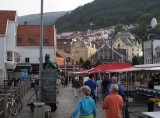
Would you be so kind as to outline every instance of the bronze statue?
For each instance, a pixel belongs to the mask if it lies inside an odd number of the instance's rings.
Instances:
[[[47,54],[45,56],[45,62],[43,64],[43,70],[46,71],[51,71],[55,69],[58,69],[58,65],[54,62],[52,63],[50,60],[50,56],[51,55]]]

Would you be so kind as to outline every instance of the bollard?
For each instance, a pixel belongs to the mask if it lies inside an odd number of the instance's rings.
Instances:
[[[147,104],[148,108],[148,112],[153,111],[154,111],[154,102],[152,101],[148,101]]]
[[[49,105],[45,105],[45,118],[51,118],[51,107]]]
[[[148,112],[154,111],[154,102],[152,101],[147,101]],[[147,117],[150,118],[152,117]]]
[[[35,108],[34,109],[34,118],[45,118],[45,103],[39,102],[35,102],[37,103],[34,103]]]

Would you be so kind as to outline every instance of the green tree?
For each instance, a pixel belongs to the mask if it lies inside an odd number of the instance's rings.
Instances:
[[[131,33],[135,34],[137,40],[142,43],[147,40],[148,31],[147,26],[144,22],[141,22],[140,24],[133,29],[132,28]]]
[[[85,69],[90,69],[91,67],[91,63],[89,59],[88,59],[84,61],[83,66]]]
[[[99,59],[95,64],[95,66],[102,64],[102,63]]]
[[[132,65],[139,65],[139,61],[137,56],[133,56],[132,61]]]
[[[136,65],[143,64],[143,57],[135,56],[133,56],[132,61],[132,65]]]
[[[125,31],[124,26],[123,28],[123,24],[117,24],[115,28],[115,33],[117,34],[119,32]]]
[[[79,62],[81,66],[84,62],[82,58],[82,56],[79,61]]]
[[[155,28],[149,30],[148,32],[151,33],[156,34],[160,34],[160,23],[158,23]]]

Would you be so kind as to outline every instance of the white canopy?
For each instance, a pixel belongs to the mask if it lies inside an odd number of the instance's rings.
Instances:
[[[143,71],[148,70],[160,70],[160,67],[149,67],[145,66],[147,67],[140,67],[136,68],[138,67],[133,67],[121,69],[109,70],[109,72],[120,72],[118,73],[122,72],[126,72],[135,71],[140,71],[145,70]]]

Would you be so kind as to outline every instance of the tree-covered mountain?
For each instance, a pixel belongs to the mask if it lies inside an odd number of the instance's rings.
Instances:
[[[70,11],[63,11],[59,12],[52,12],[44,13],[43,16],[43,21],[44,25],[53,25],[57,19],[66,14],[66,13],[70,13]],[[24,22],[27,22],[27,24],[32,25],[40,25],[40,14],[30,14],[32,15],[27,15],[18,17],[18,24],[24,24]]]
[[[119,23],[124,24],[128,24],[139,23],[142,21],[147,24],[150,24],[152,18],[154,17],[158,20],[160,20],[160,1],[158,0],[94,0],[93,2],[86,4],[77,8],[70,13],[66,14],[58,19],[55,24],[57,24],[56,25],[58,32],[70,31],[83,30],[100,28],[112,25],[115,25]]]

